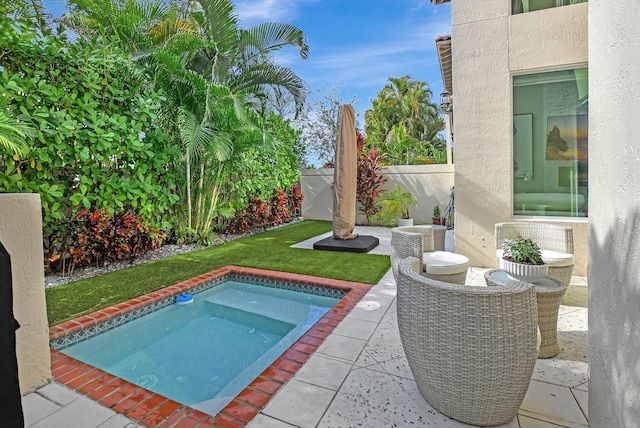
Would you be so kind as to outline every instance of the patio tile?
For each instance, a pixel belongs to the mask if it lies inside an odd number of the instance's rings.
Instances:
[[[70,389],[54,382],[52,382],[38,389],[37,394],[38,394],[55,403],[61,406],[64,406],[83,396]]]
[[[568,387],[575,387],[582,384],[588,380],[588,367],[587,363],[553,358],[554,359],[537,359],[532,378],[534,380],[541,381],[557,385]]]
[[[588,392],[580,390],[575,389],[571,389],[574,396],[585,416],[588,420]]]
[[[578,276],[572,276],[570,281],[570,285],[585,286],[589,285],[588,284],[587,279],[586,277]]]
[[[262,414],[258,414],[248,425],[247,423],[246,428],[295,428],[295,426],[270,417]]]
[[[376,362],[380,362],[394,359],[403,356],[404,354],[398,331],[397,322],[397,317],[395,312],[388,312],[383,318],[378,327],[367,343],[365,349],[368,353]]]
[[[556,358],[560,359],[586,363],[588,351],[587,348],[587,331],[564,331],[559,329],[557,334],[560,351]]]
[[[588,381],[579,385],[574,388],[575,389],[582,391],[588,392],[589,390],[589,383]]]
[[[414,381],[364,369],[351,371],[317,428],[330,428],[361,426],[373,427],[399,426],[469,427],[470,426],[453,420],[435,411],[421,396]]]
[[[588,319],[588,308],[579,308],[567,306],[561,306],[561,308],[566,310],[560,314],[558,318],[558,329],[565,331],[588,331],[588,327],[586,323]]]
[[[61,406],[44,398],[36,393],[30,393],[23,397],[22,398],[22,405],[25,422],[25,426],[29,427],[55,412],[61,408]]]
[[[85,428],[99,425],[106,421],[114,415],[113,411],[85,397],[81,397],[68,405],[60,409],[43,420],[31,426],[33,428]]]
[[[379,364],[384,370],[387,373],[391,375],[403,377],[408,379],[412,379],[414,378],[407,360],[405,355],[400,356],[400,357],[384,361]]]
[[[499,425],[494,428],[521,428],[520,424],[518,422],[518,418],[516,417],[514,417],[511,421],[505,424]]]
[[[357,339],[368,340],[371,336],[379,323],[347,318],[340,323],[334,330],[333,333],[336,334]]]
[[[564,426],[586,426],[587,422],[577,402],[569,388],[532,380],[524,400],[520,409],[521,414]]]
[[[377,361],[370,355],[366,348],[361,352],[361,353],[357,360],[356,360],[354,364],[354,368],[361,367],[367,367],[378,366],[379,368],[374,370],[384,371]]]
[[[292,380],[282,389],[273,398],[262,411],[263,414],[299,427],[315,427],[334,397],[335,391],[302,382],[296,380]]]
[[[521,415],[518,416],[520,428],[556,428],[566,426],[564,425],[559,425],[551,423],[525,416]]]
[[[122,415],[116,414],[101,424],[96,427],[99,428],[138,428],[142,426],[139,425]]]
[[[383,306],[380,301],[375,298],[366,297],[354,307],[345,319],[354,319],[373,322],[379,322],[382,318],[388,309],[388,306]]]
[[[366,343],[366,341],[333,334],[326,338],[324,342],[317,350],[318,353],[339,358],[350,361],[355,361],[360,354]]]
[[[348,374],[352,366],[348,363],[316,354],[310,358],[300,370],[295,374],[294,379],[333,390],[337,390],[340,386]]]

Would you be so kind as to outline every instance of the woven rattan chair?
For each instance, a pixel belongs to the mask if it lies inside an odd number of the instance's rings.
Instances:
[[[535,289],[532,284],[491,287],[457,285],[433,280],[420,275],[421,264],[419,259],[410,257],[401,261],[398,268],[397,316],[401,340],[408,362],[420,392],[429,404],[442,413],[454,419],[473,425],[492,426],[507,423],[515,417],[527,391],[536,361],[537,351],[537,313]]]
[[[391,249],[391,263],[394,276],[397,281],[397,268],[400,260],[410,256],[420,258],[423,262],[422,275],[436,280],[459,284],[464,284],[469,266],[468,258],[459,254],[435,250],[433,230],[430,225],[424,226],[415,226],[397,227],[392,230]]]
[[[509,222],[495,224],[495,236],[496,256],[499,260],[502,256],[502,244],[505,239],[512,239],[520,237],[529,238],[537,244],[542,251],[542,257],[545,263],[549,264],[549,272],[548,276],[557,279],[566,286],[570,284],[574,263],[574,245],[572,228],[553,224],[533,222]]]

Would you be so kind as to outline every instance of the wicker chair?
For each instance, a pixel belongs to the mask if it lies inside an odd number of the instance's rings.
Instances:
[[[435,251],[434,236],[431,226],[407,226],[405,227],[397,227],[392,230],[391,249],[391,263],[394,277],[397,281],[397,270],[399,262],[406,257],[416,257],[422,259],[423,263],[422,275],[437,280],[451,283],[464,284],[469,266],[468,258],[459,254],[443,251]]]
[[[483,426],[493,426],[507,423],[515,417],[527,391],[536,361],[537,351],[537,313],[535,289],[532,284],[507,285],[495,287],[465,286],[436,281],[420,275],[421,263],[417,258],[410,257],[401,261],[398,268],[397,318],[402,345],[419,390],[428,403],[443,414],[465,423]]]
[[[519,237],[529,238],[537,244],[542,251],[542,258],[549,266],[549,272],[548,276],[557,279],[566,286],[570,284],[574,263],[574,245],[572,228],[553,224],[532,222],[509,222],[495,224],[495,236],[496,256],[499,260],[502,256],[502,244],[505,239],[513,239]]]

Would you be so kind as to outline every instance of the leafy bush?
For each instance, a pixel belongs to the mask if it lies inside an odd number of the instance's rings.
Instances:
[[[264,126],[266,139],[264,143],[252,142],[253,148],[244,151],[238,156],[233,158],[228,166],[228,176],[224,193],[232,210],[244,210],[252,199],[256,197],[265,201],[271,199],[277,189],[288,189],[294,184],[298,182],[300,177],[300,170],[304,157],[304,148],[300,139],[301,131],[293,129],[288,121],[271,112],[265,120]]]
[[[107,263],[139,257],[151,250],[158,248],[162,242],[164,235],[154,228],[143,225],[140,220],[129,212],[123,212],[113,215],[109,214],[107,209],[91,212],[88,209],[77,215],[73,224],[74,236],[68,248],[61,248],[58,253],[47,259],[49,263],[47,267],[51,270],[69,273],[75,268],[89,265],[103,266]]]
[[[301,213],[301,207],[304,196],[300,188],[297,184],[292,184],[289,191],[288,200],[288,209],[292,216],[300,217]]]
[[[0,154],[0,192],[39,193],[42,201],[45,256],[52,257],[73,235],[72,220],[75,214],[85,209],[100,210],[104,208],[111,214],[117,211],[132,209],[141,220],[158,228],[167,228],[169,216],[178,199],[172,166],[180,154],[176,147],[156,125],[156,117],[163,99],[160,93],[148,89],[145,76],[136,73],[127,56],[109,47],[79,39],[73,44],[44,30],[39,30],[28,21],[0,17],[0,67],[0,91],[9,101],[8,108],[11,115],[31,124],[41,132],[36,141],[30,141],[32,149],[26,157]]]
[[[357,134],[358,153],[357,168],[357,179],[356,198],[360,205],[358,210],[365,215],[367,219],[367,223],[371,225],[371,219],[375,216],[379,209],[374,200],[379,196],[378,188],[387,180],[381,175],[381,162],[385,155],[381,155],[379,150],[374,148],[369,149],[365,147],[366,141],[359,132]]]
[[[269,207],[261,198],[253,198],[247,208],[243,211],[238,211],[227,228],[227,232],[233,234],[242,234],[250,232],[253,228],[262,228],[266,226],[269,219]]]
[[[237,212],[227,228],[228,233],[236,234],[247,233],[256,228],[263,228],[275,226],[292,221],[293,216],[299,213],[303,197],[302,193],[298,185],[295,184],[290,187],[289,193],[285,194],[281,189],[277,189],[275,194],[268,203],[259,198],[253,198],[248,207],[244,210]]]
[[[380,210],[375,216],[380,219],[383,225],[393,226],[398,218],[408,219],[410,218],[409,209],[412,205],[418,204],[418,201],[414,198],[412,194],[404,191],[401,186],[396,184],[394,190],[383,191],[381,199],[374,205]]]

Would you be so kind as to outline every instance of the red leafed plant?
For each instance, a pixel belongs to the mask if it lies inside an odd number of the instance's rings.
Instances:
[[[269,221],[271,226],[276,226],[282,224],[291,220],[291,216],[287,207],[288,203],[288,199],[283,190],[278,188],[276,191],[276,195],[272,198],[270,206],[270,217]]]
[[[238,234],[242,234],[250,232],[254,228],[267,226],[269,218],[269,206],[261,199],[256,197],[251,200],[247,208],[241,212],[237,212],[227,228],[227,233]]]
[[[297,184],[292,184],[289,191],[288,200],[288,204],[289,212],[294,216],[300,216],[301,212],[301,207],[304,196],[300,188]]]
[[[92,264],[102,266],[109,262],[127,259],[133,259],[159,247],[164,239],[164,235],[156,229],[143,225],[138,218],[129,212],[118,213],[111,215],[106,210],[96,211],[92,213],[87,209],[75,218],[81,222],[81,229],[70,249],[73,263],[76,267]]]
[[[380,154],[380,150],[375,148],[367,149],[365,146],[366,140],[358,131],[357,135],[358,155],[357,168],[358,166],[357,177],[357,181],[356,196],[359,203],[359,211],[365,215],[367,219],[367,223],[371,225],[371,218],[380,210],[375,204],[375,200],[379,195],[378,189],[386,180],[381,173],[381,161],[386,156]]]

